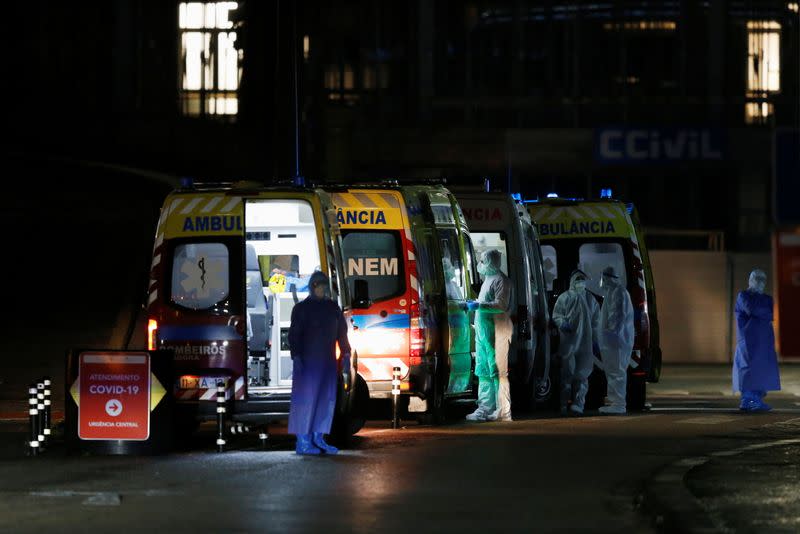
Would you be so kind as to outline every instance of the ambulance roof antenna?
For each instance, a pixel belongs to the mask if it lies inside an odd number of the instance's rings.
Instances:
[[[305,186],[305,181],[300,172],[300,153],[299,124],[298,75],[297,54],[298,56],[297,41],[297,3],[293,1],[293,21],[292,42],[294,95],[294,109],[295,131],[295,172],[294,181],[295,185],[301,186]]]

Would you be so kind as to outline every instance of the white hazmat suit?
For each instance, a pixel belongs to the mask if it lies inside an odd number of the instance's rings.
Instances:
[[[475,319],[477,352],[475,373],[479,380],[478,397],[478,408],[466,418],[473,421],[512,421],[508,373],[508,359],[509,347],[513,331],[513,325],[508,312],[511,296],[511,284],[509,278],[500,270],[501,256],[498,250],[488,250],[483,253],[478,269],[484,278],[477,302],[470,302],[470,309],[477,310]]]
[[[585,289],[587,276],[581,271],[577,270],[570,276],[570,289],[559,296],[554,307],[553,320],[559,329],[560,339],[558,352],[561,364],[561,411],[565,414],[570,400],[572,400],[571,411],[579,414],[583,413],[588,386],[588,379],[592,371],[594,363],[593,347],[596,343],[596,333],[599,317],[599,306],[594,296]]]
[[[626,288],[622,287],[613,267],[607,267],[602,274],[601,287],[605,295],[600,314],[599,344],[604,368],[607,379],[607,395],[610,405],[599,408],[601,413],[616,414],[625,414],[626,410],[627,370],[630,362],[635,337],[634,322],[634,312],[630,296]]]

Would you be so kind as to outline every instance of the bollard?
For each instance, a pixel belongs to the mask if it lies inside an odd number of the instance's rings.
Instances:
[[[226,410],[225,401],[226,403],[225,394],[225,386],[223,381],[217,381],[217,425],[218,435],[217,440],[218,452],[223,453],[226,442],[224,438],[225,416]]]
[[[45,408],[44,401],[44,380],[42,379],[37,382],[37,406],[38,418],[37,433],[41,451],[45,444],[44,425],[44,412]]]
[[[51,405],[52,383],[50,377],[44,377],[44,412],[43,416],[44,418],[44,432],[45,440],[49,440],[49,436],[51,435]]]
[[[392,396],[392,428],[395,429],[399,428],[399,394],[400,396],[401,372],[400,367],[393,367],[392,376],[392,388],[391,392]]]
[[[29,405],[30,427],[30,433],[29,450],[31,456],[36,456],[39,452],[38,429],[39,421],[38,423],[37,394],[37,389],[35,384],[32,384],[29,388]]]

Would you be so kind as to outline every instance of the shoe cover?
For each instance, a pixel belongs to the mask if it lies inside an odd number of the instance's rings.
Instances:
[[[771,406],[759,400],[747,400],[744,409],[740,405],[740,409],[749,412],[766,412],[772,410]]]
[[[313,433],[313,444],[320,449],[323,453],[331,455],[335,455],[340,451],[335,447],[326,443],[324,439],[324,434],[320,433]]]
[[[599,408],[599,413],[603,414],[616,415],[623,415],[626,413],[626,409],[624,407],[611,405],[612,406],[604,406]]]
[[[482,422],[488,420],[488,415],[482,408],[478,408],[472,413],[466,416],[466,420],[471,421],[477,421]]]
[[[570,412],[572,412],[574,414],[582,415],[583,413],[583,409],[578,406],[574,404],[570,406]]]
[[[298,434],[297,436],[296,453],[299,455],[319,455],[323,452],[316,446],[312,443],[310,434],[304,434],[302,435]]]

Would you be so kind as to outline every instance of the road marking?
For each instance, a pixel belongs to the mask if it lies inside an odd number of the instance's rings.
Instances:
[[[675,422],[678,424],[694,424],[709,425],[720,424],[729,422],[733,421],[737,419],[737,417],[723,416],[708,416],[704,417],[698,417],[687,419],[679,420]]]
[[[670,412],[708,413],[726,413],[744,415],[755,415],[752,413],[746,413],[742,412],[735,407],[699,407],[677,406],[661,406],[651,408],[651,412],[669,413]],[[767,412],[756,412],[756,414],[800,414],[800,409],[794,408],[774,408]]]
[[[81,505],[104,506],[119,506],[121,503],[121,497],[119,494],[108,492],[100,492],[85,498]]]

